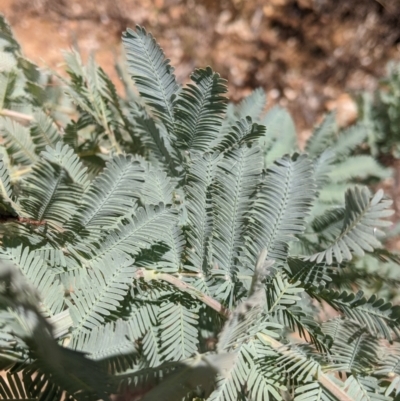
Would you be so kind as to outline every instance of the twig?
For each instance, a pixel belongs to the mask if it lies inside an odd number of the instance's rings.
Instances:
[[[230,311],[217,301],[214,299],[198,290],[194,287],[182,281],[178,278],[172,275],[165,273],[160,273],[152,271],[141,269],[136,274],[136,278],[142,278],[147,281],[154,280],[159,280],[167,282],[171,284],[182,291],[186,292],[194,296],[199,300],[213,309],[219,313],[222,317],[229,318]]]
[[[30,122],[34,120],[34,117],[30,115],[25,114],[11,110],[6,109],[2,109],[1,111],[0,109],[0,115],[4,116],[18,119]]]
[[[31,172],[32,168],[31,167],[28,167],[21,169],[11,173],[11,179],[14,180],[15,180],[28,173]]]

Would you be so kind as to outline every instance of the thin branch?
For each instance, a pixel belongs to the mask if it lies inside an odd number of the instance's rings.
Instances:
[[[186,292],[192,295],[202,302],[210,307],[219,313],[222,317],[229,318],[230,311],[217,301],[209,296],[203,293],[194,287],[182,281],[178,278],[172,275],[165,273],[158,273],[158,272],[141,269],[136,274],[136,278],[142,278],[146,281],[155,280],[159,280],[167,282],[171,284],[182,291]]]
[[[32,167],[26,167],[19,170],[12,172],[10,175],[11,180],[14,181],[18,179],[22,176],[26,174],[27,174],[32,171]]]
[[[11,110],[6,109],[2,109],[1,111],[0,109],[0,115],[7,117],[9,117],[22,120],[25,121],[30,122],[34,120],[34,117],[30,115],[25,114]]]

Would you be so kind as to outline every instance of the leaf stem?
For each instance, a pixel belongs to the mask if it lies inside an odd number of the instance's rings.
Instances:
[[[7,109],[1,109],[0,111],[0,115],[7,117],[15,118],[29,122],[33,121],[34,119],[34,117],[33,116],[22,113]]]
[[[222,317],[229,318],[230,311],[217,301],[209,296],[203,293],[194,287],[182,281],[178,278],[170,274],[164,273],[160,273],[152,271],[141,269],[136,274],[136,278],[143,278],[147,281],[154,280],[159,280],[167,282],[172,285],[179,289],[192,295],[202,302],[210,307],[219,313]]]
[[[32,168],[30,167],[26,167],[19,170],[12,172],[10,175],[11,180],[13,181],[20,178],[22,176],[26,174],[27,174],[32,171]]]

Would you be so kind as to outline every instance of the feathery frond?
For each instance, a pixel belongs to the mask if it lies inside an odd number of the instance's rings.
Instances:
[[[286,156],[276,161],[267,171],[266,177],[257,196],[254,208],[250,213],[252,221],[254,221],[254,250],[267,247],[269,258],[284,261],[287,256],[289,242],[296,240],[296,235],[300,235],[305,230],[305,218],[309,212],[315,195],[315,188],[311,161],[305,156],[296,155],[292,157]]]
[[[208,258],[208,249],[210,245],[210,237],[213,225],[213,219],[210,210],[212,206],[211,199],[211,191],[217,169],[217,166],[223,156],[217,153],[211,154],[207,153],[201,154],[193,153],[190,168],[187,174],[187,182],[185,189],[187,204],[188,223],[187,238],[189,247],[187,251],[187,259],[190,265],[185,267],[191,270],[198,271],[207,270],[211,261]]]
[[[82,195],[82,190],[80,186],[73,182],[67,172],[58,166],[50,163],[44,160],[37,163],[33,166],[31,172],[22,183],[22,194],[20,202],[24,212],[32,219],[40,223],[54,225],[61,225],[68,220],[72,213],[77,209],[79,199]]]
[[[170,177],[166,173],[159,169],[154,167],[149,164],[142,165],[144,172],[144,182],[140,186],[140,199],[143,204],[152,205],[157,205],[160,203],[167,205],[172,205],[174,202],[173,188],[174,189],[173,183]]]
[[[86,189],[89,183],[88,179],[85,173],[87,169],[83,167],[82,163],[74,152],[67,144],[63,144],[59,141],[54,148],[47,146],[45,151],[41,154],[44,159],[61,167],[65,170],[72,181],[82,187],[82,189]]]
[[[363,123],[358,123],[348,128],[339,134],[335,143],[331,147],[332,152],[339,158],[342,159],[351,155],[351,154],[360,144],[364,142],[368,134],[367,128]]]
[[[338,319],[339,324],[336,328],[336,335],[333,339],[333,344],[331,348],[332,356],[332,361],[329,365],[329,370],[338,370],[350,373],[361,374],[369,372],[371,368],[377,359],[377,352],[378,348],[372,338],[366,330],[358,325],[350,321],[345,321]],[[322,331],[329,330],[326,326],[330,327],[331,321],[322,325]]]
[[[30,128],[30,134],[34,143],[36,148],[36,152],[39,153],[47,148],[46,146],[54,147],[57,142],[61,141],[61,136],[53,120],[50,116],[39,110],[34,115],[34,120]]]
[[[3,263],[8,262],[22,273],[26,282],[32,286],[38,293],[41,299],[41,309],[45,316],[53,316],[62,310],[64,304],[62,288],[54,273],[49,270],[42,259],[34,254],[28,247],[24,247],[22,244],[18,245],[11,243],[0,250],[0,259]]]
[[[131,256],[136,256],[142,249],[146,249],[155,244],[163,241],[165,237],[165,230],[177,223],[177,215],[175,210],[167,208],[162,204],[155,207],[140,208],[136,211],[135,215],[129,218],[124,224],[120,223],[117,228],[113,230],[96,243],[92,244],[76,244],[76,249],[80,249],[90,255],[89,263],[92,263],[116,252],[120,253],[124,253]]]
[[[305,147],[305,151],[312,157],[317,157],[324,151],[334,142],[336,134],[337,128],[335,116],[335,113],[331,112],[331,113],[327,115],[319,126],[315,130],[312,136],[308,140]]]
[[[252,122],[251,117],[247,117],[244,119],[238,120],[232,125],[227,133],[223,136],[222,136],[217,145],[213,147],[213,151],[224,152],[229,152],[237,147],[255,142],[259,138],[263,137],[265,133],[265,127],[261,125]]]
[[[258,121],[261,116],[266,104],[266,94],[262,88],[256,88],[251,94],[246,97],[236,106],[235,111],[235,115],[238,120],[243,118],[250,117],[254,121]]]
[[[164,123],[170,136],[175,137],[175,119],[173,107],[174,99],[180,89],[173,74],[173,70],[160,47],[151,34],[147,33],[144,28],[137,26],[135,31],[128,29],[123,35],[123,41],[127,57],[128,69],[141,95],[152,109],[157,117]]]
[[[399,337],[398,325],[400,321],[400,306],[392,306],[392,304],[378,298],[374,295],[367,299],[361,291],[356,294],[344,292],[339,292],[325,289],[321,291],[315,291],[316,298],[322,299],[334,308],[345,314],[345,316],[354,321],[358,322],[361,326],[366,328],[372,336],[380,336],[390,341],[393,341],[393,332]]]
[[[2,133],[4,140],[4,145],[11,160],[15,164],[29,165],[38,160],[38,156],[36,154],[36,149],[29,132],[29,129],[14,121],[9,118],[1,117],[0,120],[0,130]]]
[[[118,218],[133,215],[136,209],[136,205],[140,194],[142,185],[145,179],[144,170],[139,162],[135,161],[132,157],[119,155],[111,159],[107,164],[103,172],[94,179],[85,193],[82,199],[80,208],[71,218],[67,225],[68,229],[78,232],[83,229],[90,232],[97,230],[99,236],[102,228],[110,228],[118,222]]]
[[[262,163],[260,150],[258,146],[248,147],[243,146],[226,154],[219,164],[212,196],[213,208],[213,232],[211,248],[213,261],[228,277],[233,280],[236,272],[233,266],[237,266],[241,252],[245,252],[243,241],[246,235],[248,214],[254,202],[252,196],[256,187],[260,184]],[[254,256],[253,265],[255,260]]]
[[[196,353],[198,341],[198,318],[196,305],[186,305],[178,300],[174,302],[167,301],[162,304],[159,311],[158,318],[160,322],[160,334],[161,354],[164,361],[177,361],[191,357]]]
[[[12,189],[10,177],[9,170],[4,159],[4,155],[0,154],[0,199],[2,203],[0,207],[3,212],[2,208],[7,209],[12,206],[14,202],[13,202],[12,198],[14,197],[13,189]]]
[[[264,158],[264,168],[268,168],[274,161],[280,158],[287,153],[291,153],[297,149],[297,141],[296,132],[293,120],[289,113],[284,109],[278,106],[273,106],[260,121],[266,128],[266,135],[260,139],[260,146],[263,152]]]
[[[376,236],[384,234],[376,227],[385,227],[391,223],[382,219],[393,214],[393,210],[387,210],[393,201],[383,199],[383,191],[380,190],[371,198],[367,188],[362,188],[356,187],[353,189],[349,189],[346,193],[346,209],[343,227],[340,234],[336,239],[333,244],[323,251],[310,256],[309,260],[319,263],[324,260],[329,264],[332,264],[334,259],[340,264],[343,260],[352,260],[352,252],[359,256],[363,256],[365,251],[373,251],[373,249],[381,245]]]
[[[388,178],[392,175],[390,169],[385,168],[369,155],[358,155],[336,164],[334,169],[332,169],[329,175],[330,179],[334,182],[344,182],[356,178],[361,179],[365,179],[368,177],[376,177],[382,179]]]
[[[206,69],[199,69],[194,71],[191,76],[191,79],[196,85],[190,84],[182,89],[175,103],[175,110],[177,146],[187,150],[207,150],[211,142],[216,138],[222,123],[222,119],[226,106],[226,98],[224,95],[227,91],[225,81],[218,74],[213,72],[211,68],[207,67]]]
[[[325,263],[319,263],[302,260],[301,258],[294,258],[290,257],[287,259],[287,263],[290,270],[291,280],[295,281],[299,281],[305,286],[313,286],[318,287],[321,285],[325,286],[332,281],[330,275],[332,271]]]
[[[127,294],[135,273],[137,269],[133,265],[133,260],[123,255],[112,254],[99,261],[92,263],[92,269],[89,270],[83,286],[78,291],[71,293],[71,300],[66,300],[69,307],[74,326],[73,340],[76,348],[81,348],[80,343],[85,337],[87,330],[93,329],[104,324],[107,317],[121,305],[124,298]]]
[[[164,125],[161,123],[153,119],[145,108],[141,106],[131,107],[131,113],[135,123],[135,127],[143,142],[147,145],[150,152],[151,152],[150,156],[154,156],[154,163],[163,167],[166,172],[173,177],[179,175],[182,169],[179,162],[181,162],[179,153],[173,148],[172,143],[173,142]]]

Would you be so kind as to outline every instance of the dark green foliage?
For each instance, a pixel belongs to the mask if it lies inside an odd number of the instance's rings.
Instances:
[[[333,115],[327,117],[306,145],[307,155],[298,152],[293,121],[284,109],[274,108],[264,113],[265,95],[260,88],[236,106],[226,104],[226,82],[209,67],[194,71],[191,83],[180,89],[167,59],[153,37],[140,27],[123,34],[129,72],[141,96],[136,96],[127,81],[127,100],[120,97],[104,72],[90,59],[86,67],[75,52],[66,55],[68,79],[63,79],[66,95],[50,92],[46,85],[51,74],[37,71],[22,56],[5,20],[0,19],[2,53],[9,57],[0,78],[1,112],[0,204],[3,223],[1,232],[0,339],[0,362],[7,373],[0,381],[0,397],[7,399],[59,400],[64,399],[108,399],[115,395],[146,400],[325,400],[394,400],[400,389],[398,334],[400,323],[399,309],[377,295],[369,296],[371,278],[379,278],[382,292],[391,292],[396,284],[381,273],[385,265],[398,263],[399,258],[382,248],[380,227],[386,226],[391,204],[380,190],[373,196],[361,181],[388,176],[389,172],[359,150],[366,136],[364,125],[355,126],[348,132],[338,132]],[[327,303],[340,315],[330,320],[323,316]],[[63,103],[69,112],[55,111]],[[373,259],[377,273],[371,272]]]

